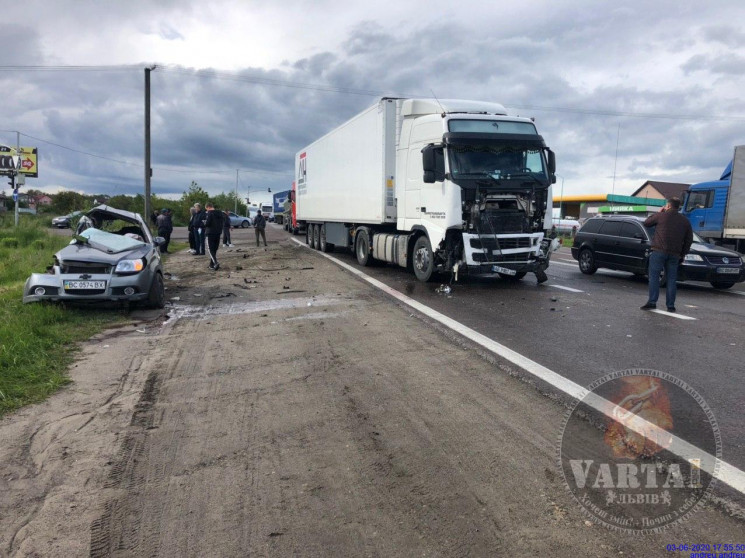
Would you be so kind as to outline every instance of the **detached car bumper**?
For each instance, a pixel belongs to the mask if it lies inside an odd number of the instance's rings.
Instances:
[[[23,294],[23,303],[46,301],[92,302],[97,301],[141,301],[148,298],[150,286],[154,276],[150,273],[142,272],[132,275],[100,274],[92,274],[86,280],[81,279],[80,274],[59,274],[59,268],[55,266],[55,273],[34,273],[26,281]],[[85,288],[76,288],[81,282],[85,283]]]

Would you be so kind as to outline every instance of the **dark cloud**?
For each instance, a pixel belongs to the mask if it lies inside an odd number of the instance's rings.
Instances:
[[[340,46],[332,51],[311,51],[272,70],[254,66],[232,73],[164,65],[152,73],[152,131],[153,189],[159,193],[181,193],[194,179],[213,193],[234,188],[239,168],[239,187],[285,189],[292,182],[294,153],[374,102],[375,94],[467,98],[504,103],[514,115],[535,116],[539,129],[558,155],[559,171],[570,188],[577,183],[579,191],[609,191],[615,167],[617,187],[630,191],[648,179],[690,182],[718,176],[736,144],[745,142],[740,94],[745,74],[745,52],[738,28],[696,22],[701,13],[692,5],[655,3],[599,11],[592,2],[580,2],[565,10],[547,2],[542,13],[520,18],[474,20],[467,23],[445,17],[420,22],[418,27],[390,26],[367,19],[343,30]],[[144,63],[106,71],[46,71],[0,72],[5,117],[0,143],[15,143],[14,129],[27,134],[21,141],[40,147],[40,177],[28,186],[60,185],[97,193],[140,192],[143,180],[143,101],[144,67]],[[0,56],[9,64],[23,54],[23,64],[56,63],[40,36],[29,29],[10,25],[0,39]],[[130,26],[141,23],[143,32],[186,43],[188,35],[167,18],[181,3],[161,3],[150,20],[143,7],[126,17],[124,5],[116,8]],[[92,2],[92,12],[75,25],[90,24],[98,10]],[[64,25],[73,16],[50,9]]]

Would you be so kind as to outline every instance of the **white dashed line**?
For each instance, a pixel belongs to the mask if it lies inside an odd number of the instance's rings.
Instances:
[[[653,309],[649,311],[652,312],[663,315],[683,320],[696,320],[698,319],[693,317],[682,315],[677,313],[673,313],[658,309]]]
[[[515,365],[575,399],[579,400],[615,420],[611,412],[616,405],[589,390],[511,349],[443,314],[419,302],[352,266],[318,250],[318,255],[325,257],[346,270],[403,303]],[[715,478],[745,495],[745,472],[674,435],[671,435],[671,444],[667,449],[672,453],[685,459],[692,457],[702,458],[702,469]],[[637,416],[630,426],[638,434],[653,441],[657,440],[661,429],[655,425]],[[302,246],[308,246],[293,237],[293,241]],[[670,313],[658,311],[664,314]]]
[[[577,289],[560,285],[551,284],[547,286],[575,293],[583,293],[584,291]]]

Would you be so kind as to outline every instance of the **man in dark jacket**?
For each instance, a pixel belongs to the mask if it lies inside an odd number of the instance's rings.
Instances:
[[[671,198],[660,212],[649,217],[645,220],[644,225],[648,227],[656,227],[651,246],[651,253],[649,259],[649,295],[647,303],[643,305],[642,309],[655,309],[659,293],[660,275],[664,268],[666,275],[666,304],[668,312],[675,312],[676,285],[678,266],[690,249],[693,239],[692,228],[687,218],[679,213],[680,203],[679,198]]]
[[[260,246],[260,237],[262,238],[265,246],[267,246],[266,237],[265,233],[266,221],[260,209],[254,219],[253,224],[255,228],[256,241],[257,247]]]
[[[216,271],[220,268],[219,264],[217,260],[217,253],[220,242],[220,237],[223,231],[224,215],[223,211],[215,210],[213,203],[208,202],[206,205],[206,216],[205,225],[208,253],[210,257],[210,263],[209,268]]]
[[[173,230],[172,220],[170,210],[164,208],[156,219],[156,223],[158,236],[164,237],[165,241],[160,249],[162,253],[168,253],[168,248],[171,234]]]
[[[197,203],[195,205],[195,211],[190,222],[194,233],[195,241],[195,250],[194,255],[205,255],[205,241],[204,222],[207,216],[205,211],[202,209],[201,204]]]

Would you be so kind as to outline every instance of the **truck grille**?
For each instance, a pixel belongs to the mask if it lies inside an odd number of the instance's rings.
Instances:
[[[81,262],[73,261],[67,261],[60,264],[60,269],[63,274],[111,274],[111,267],[100,263]]]
[[[482,253],[474,253],[472,256],[474,261],[483,263],[488,262],[498,263],[503,262],[507,263],[508,262],[512,263],[519,262],[526,262],[530,261],[530,253],[520,253],[496,255],[486,255]]]
[[[493,238],[482,238],[484,239],[474,238],[470,238],[470,246],[475,249],[480,249],[485,248],[488,250],[504,249],[531,248],[531,239],[526,237],[527,238],[509,238],[499,239],[498,246],[497,245],[497,239]]]

